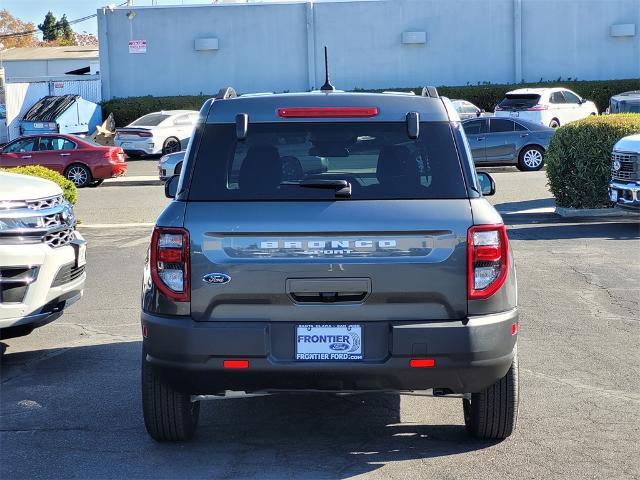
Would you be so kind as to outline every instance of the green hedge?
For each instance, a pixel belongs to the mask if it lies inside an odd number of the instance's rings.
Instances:
[[[77,203],[77,190],[75,184],[59,173],[45,167],[39,166],[26,166],[7,169],[3,170],[8,172],[25,175],[37,177],[49,180],[59,185],[63,192],[64,197],[72,204]]]
[[[611,163],[610,156],[613,145],[622,137],[640,132],[640,114],[616,114],[588,118],[562,126],[556,130],[545,156],[549,186],[556,199],[556,204],[561,207],[578,208],[601,208],[610,206],[607,189],[610,178]]]
[[[493,111],[494,107],[504,96],[506,92],[517,88],[562,86],[570,89],[587,99],[595,102],[600,112],[607,108],[610,96],[626,91],[640,89],[640,79],[630,79],[628,80],[589,81],[562,81],[514,84],[490,84],[459,86],[442,86],[437,88],[441,95],[454,99],[465,99],[488,111]],[[205,100],[216,95],[154,97],[153,96],[121,98],[113,99],[103,103],[102,108],[104,119],[112,112],[117,126],[125,126],[141,116],[148,113],[161,110],[182,109],[199,110]],[[414,88],[394,88],[369,91],[393,90],[398,91],[413,91],[421,95],[422,86]]]

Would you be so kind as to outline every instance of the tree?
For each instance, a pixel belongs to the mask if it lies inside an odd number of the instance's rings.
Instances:
[[[65,41],[73,41],[74,33],[67,19],[66,14],[63,14],[62,18],[58,23],[58,29],[60,34]]]
[[[9,10],[3,9],[0,12],[0,42],[4,46],[0,48],[30,47],[35,45],[37,41],[35,33],[36,29],[35,24],[24,22],[10,14]],[[22,35],[13,35],[20,33],[26,33]]]
[[[67,18],[65,13],[57,24],[59,36],[56,42],[58,46],[65,46],[76,45],[75,34],[70,25]]]
[[[55,41],[59,38],[60,34],[59,24],[56,21],[55,17],[50,10],[46,15],[43,24],[38,25],[38,29],[42,30],[43,40],[46,41]]]

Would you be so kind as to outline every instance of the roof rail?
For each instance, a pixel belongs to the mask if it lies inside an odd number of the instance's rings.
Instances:
[[[223,100],[237,97],[236,91],[231,87],[225,87],[220,89],[218,93],[215,97],[216,100]]]
[[[436,88],[433,86],[424,86],[422,90],[422,96],[427,97],[435,98],[439,98],[439,95]]]

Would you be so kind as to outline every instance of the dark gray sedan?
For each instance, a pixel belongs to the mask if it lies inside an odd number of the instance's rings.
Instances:
[[[532,171],[541,169],[544,164],[544,155],[555,130],[541,124],[518,119],[487,117],[466,120],[462,122],[472,153],[475,165],[514,165],[519,169],[525,171]]]

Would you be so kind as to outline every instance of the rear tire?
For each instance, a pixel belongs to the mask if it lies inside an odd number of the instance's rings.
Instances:
[[[530,145],[523,148],[519,154],[517,168],[522,171],[536,171],[541,169],[544,165],[544,150],[537,146]]]
[[[176,391],[160,376],[153,366],[146,361],[146,354],[143,348],[142,361],[142,393],[143,413],[146,430],[153,439],[160,442],[171,441],[186,441],[191,439],[195,433],[198,422],[200,409],[200,402],[191,402],[190,395]]]
[[[181,144],[179,139],[175,137],[170,137],[165,140],[162,149],[162,155],[167,155],[167,154],[179,152],[181,149]]]
[[[509,437],[516,428],[519,398],[517,346],[515,347],[512,364],[507,374],[492,385],[481,392],[471,394],[471,399],[463,399],[464,416],[467,433],[474,438],[500,440]]]
[[[67,179],[74,183],[77,188],[83,188],[89,185],[93,180],[91,172],[89,168],[85,165],[76,163],[71,165],[65,170],[64,175]]]

